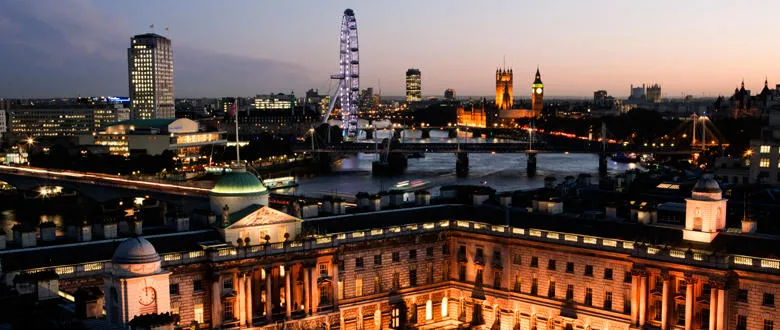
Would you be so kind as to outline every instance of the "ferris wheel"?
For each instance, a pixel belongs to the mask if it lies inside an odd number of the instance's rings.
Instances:
[[[324,118],[324,122],[327,123],[336,101],[337,96],[341,104],[341,111],[342,127],[346,138],[353,139],[357,137],[358,106],[360,89],[359,84],[359,57],[357,27],[354,12],[350,9],[345,9],[340,29],[340,49],[339,74],[330,77],[340,81],[334,94],[331,98],[330,104],[327,112]]]

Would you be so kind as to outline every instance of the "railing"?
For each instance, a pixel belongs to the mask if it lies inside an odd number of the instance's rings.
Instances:
[[[369,229],[350,232],[335,233],[301,241],[282,242],[241,247],[227,246],[208,250],[187,251],[161,254],[163,267],[204,262],[219,262],[276,255],[337,247],[343,244],[350,244],[410,235],[417,235],[432,232],[452,230],[533,241],[553,243],[625,254],[638,258],[658,260],[714,268],[728,269],[732,268],[780,274],[780,260],[737,255],[713,254],[706,251],[687,249],[680,249],[650,245],[623,240],[529,228],[491,225],[478,222],[462,220],[445,220],[429,223]],[[26,272],[31,273],[54,269],[63,279],[100,273],[111,264],[105,260],[89,263],[32,269]]]

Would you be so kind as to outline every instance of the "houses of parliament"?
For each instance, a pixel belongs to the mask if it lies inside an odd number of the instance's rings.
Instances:
[[[509,118],[538,117],[543,109],[544,87],[538,67],[531,88],[531,105],[530,109],[514,109],[513,90],[513,70],[510,68],[500,68],[496,70],[496,94],[495,98],[497,107],[504,118]]]

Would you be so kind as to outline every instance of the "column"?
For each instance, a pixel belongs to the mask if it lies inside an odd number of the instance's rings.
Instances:
[[[339,274],[338,265],[335,257],[335,255],[331,264],[331,268],[333,273],[332,279],[333,277],[332,286],[333,291],[332,296],[332,304],[334,308],[334,311],[338,306],[338,293],[339,287],[338,289]]]
[[[246,314],[247,326],[251,326],[253,322],[253,318],[252,303],[253,296],[251,288],[253,277],[253,272],[251,271],[245,274],[246,277],[245,282],[245,290],[246,304],[245,302],[246,310]]]
[[[272,274],[272,267],[265,267],[266,285],[266,316],[269,322],[272,320],[272,284],[271,280]]]
[[[304,276],[304,281],[303,285],[304,293],[304,299],[303,303],[304,307],[304,312],[309,315],[311,315],[311,307],[310,296],[311,290],[310,279],[309,268],[304,264],[302,264],[302,269]]]
[[[220,327],[222,323],[221,312],[221,292],[220,288],[221,282],[221,278],[218,274],[214,276],[214,280],[212,283],[212,305],[211,312],[212,310],[212,315],[211,319],[212,327],[216,328]]]
[[[725,288],[722,286],[720,286],[717,291],[718,291],[717,317],[716,326],[716,330],[724,330],[726,326],[725,325],[725,305],[726,300],[725,293]]]
[[[630,297],[631,301],[631,321],[632,325],[638,324],[639,306],[639,292],[640,278],[637,273],[632,270],[632,277]]]
[[[694,280],[690,274],[686,274],[686,297],[685,320],[685,330],[691,330],[693,326],[693,311],[694,305],[693,307],[694,296]]]
[[[663,272],[661,276],[663,280],[662,295],[661,323],[661,330],[667,330],[669,321],[668,320],[669,297],[670,293],[669,292],[670,276],[667,272]]]
[[[245,302],[245,294],[244,290],[245,286],[245,277],[241,274],[237,273],[233,276],[238,281],[234,282],[237,289],[237,309],[236,314],[238,315],[237,319],[238,319],[240,325],[246,323]]]
[[[640,327],[645,325],[646,317],[647,306],[648,280],[647,274],[643,274],[640,278],[641,280],[640,284],[639,305],[639,323]]]
[[[312,314],[318,313],[317,312],[319,302],[319,298],[317,282],[318,275],[317,275],[315,270],[316,268],[316,264],[315,262],[315,266],[310,269],[312,273],[310,277],[311,283],[311,296]]]
[[[709,330],[716,330],[716,317],[718,309],[718,294],[715,285],[711,282],[710,296],[709,321]]]
[[[288,265],[284,265],[285,273],[285,314],[288,319],[291,318],[291,304],[292,306],[291,295],[291,267]]]

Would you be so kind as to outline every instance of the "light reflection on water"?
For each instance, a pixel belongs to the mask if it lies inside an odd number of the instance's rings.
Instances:
[[[527,155],[523,154],[469,154],[469,175],[463,179],[455,176],[455,155],[431,153],[422,158],[412,158],[408,160],[408,167],[405,175],[390,177],[375,177],[371,175],[371,164],[377,157],[372,154],[361,154],[343,159],[335,163],[332,174],[308,178],[300,178],[298,187],[287,192],[305,195],[332,193],[352,195],[362,191],[373,193],[385,190],[399,181],[413,179],[422,179],[432,182],[431,195],[437,195],[439,186],[454,184],[487,185],[499,191],[508,191],[529,189],[542,187],[546,176],[558,177],[558,183],[566,176],[575,176],[581,173],[591,174],[595,179],[598,175],[598,154],[564,154],[542,153],[537,155],[537,176],[531,179],[526,176]],[[613,174],[636,168],[636,164],[626,164],[609,161],[608,170]]]

